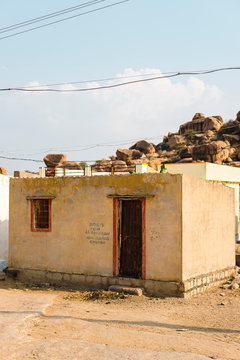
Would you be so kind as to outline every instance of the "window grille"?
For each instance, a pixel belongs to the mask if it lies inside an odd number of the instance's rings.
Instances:
[[[34,231],[51,231],[51,199],[32,199],[31,202],[31,230]]]

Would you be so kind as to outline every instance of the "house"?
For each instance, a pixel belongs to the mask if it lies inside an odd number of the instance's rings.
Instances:
[[[0,174],[0,260],[7,260],[8,258],[8,236],[9,216],[9,176]]]
[[[222,185],[180,174],[176,175],[151,173],[120,176],[65,177],[26,179],[16,178],[10,180],[10,222],[9,267],[16,270],[20,280],[64,284],[76,284],[83,287],[98,288],[105,288],[111,285],[138,286],[145,289],[146,293],[156,296],[187,296],[195,294],[230,277],[235,271],[235,217],[234,190]]]
[[[205,162],[199,162],[195,163],[176,163],[166,164],[166,168],[168,173],[175,174],[185,174],[213,182],[218,182],[224,184],[229,187],[234,188],[235,194],[235,238],[237,243],[240,243],[240,222],[239,214],[240,208],[239,197],[240,191],[239,187],[240,181],[240,168],[217,164]]]

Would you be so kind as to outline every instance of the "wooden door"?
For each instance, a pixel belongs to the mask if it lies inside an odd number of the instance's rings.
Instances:
[[[120,205],[120,263],[119,274],[120,276],[129,277],[142,278],[142,200],[121,200]]]

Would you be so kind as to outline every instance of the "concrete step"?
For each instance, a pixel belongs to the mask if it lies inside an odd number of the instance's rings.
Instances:
[[[108,290],[111,291],[117,292],[121,292],[132,295],[141,296],[143,295],[143,289],[141,288],[136,288],[124,286],[118,285],[113,285],[109,286]]]

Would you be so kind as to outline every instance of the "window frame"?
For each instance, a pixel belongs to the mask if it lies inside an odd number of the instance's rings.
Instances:
[[[30,199],[31,205],[31,232],[51,232],[52,230],[51,218],[52,212],[52,197],[35,197]],[[34,226],[35,221],[34,206],[34,201],[37,200],[48,200],[48,228],[35,228],[35,224]]]

